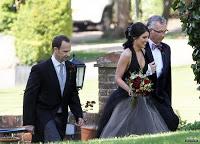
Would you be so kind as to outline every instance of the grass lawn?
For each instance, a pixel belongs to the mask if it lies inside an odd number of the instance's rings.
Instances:
[[[106,54],[108,52],[102,51],[90,50],[86,50],[84,51],[80,51],[72,52],[72,54],[75,53],[75,58],[79,59],[84,62],[90,62],[96,60],[96,58],[100,57]],[[71,55],[71,58],[69,59],[71,59],[73,55]]]
[[[22,114],[22,109],[23,93],[24,88],[23,86],[19,86],[19,87],[10,88],[6,89],[0,89],[0,115],[18,115]]]
[[[197,90],[198,85],[197,85],[195,80],[194,82],[194,76],[192,70],[189,65],[187,66],[176,67],[172,68],[172,97],[173,95],[172,100],[173,108],[178,111],[180,115],[183,120],[186,120],[191,122],[195,120],[199,120],[200,118],[200,98],[199,100],[200,95],[200,91]]]
[[[137,136],[132,136],[120,138],[102,139],[96,139],[85,142],[80,141],[74,142],[70,141],[62,142],[62,144],[68,144],[66,143],[75,144],[79,144],[83,143],[96,144],[102,143],[103,144],[192,144],[190,143],[198,144],[200,141],[200,131],[176,131],[178,132],[174,132],[162,134],[147,135]]]
[[[192,70],[189,66],[182,66],[180,67],[173,67],[172,69],[173,99],[173,105],[174,109],[178,111],[182,119],[191,122],[195,120],[199,120],[200,118],[200,108],[199,91],[196,90],[197,86],[195,81],[193,81],[194,77]],[[22,114],[22,110],[23,92],[24,86],[20,86],[20,87],[11,88],[7,89],[0,89],[0,115],[18,115]],[[84,86],[82,90],[80,90],[80,95],[81,103],[85,103],[88,100],[94,100],[98,103],[98,77],[90,78],[86,77],[85,79]],[[95,106],[94,104],[94,110],[90,112],[98,112],[98,104],[96,104]]]

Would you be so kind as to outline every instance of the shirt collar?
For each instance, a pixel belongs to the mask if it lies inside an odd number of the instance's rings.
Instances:
[[[148,42],[151,50],[153,50],[152,46],[153,47],[152,45],[154,45],[152,44],[156,45],[151,39],[148,39]]]
[[[56,67],[60,65],[61,64],[58,60],[57,61],[54,55],[52,55],[51,59],[53,63],[54,66]],[[62,62],[62,64],[66,65],[65,64],[65,62]]]

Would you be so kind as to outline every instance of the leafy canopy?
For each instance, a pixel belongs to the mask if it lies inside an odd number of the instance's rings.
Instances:
[[[48,58],[51,54],[51,49],[52,51],[51,44],[52,38],[57,35],[62,34],[69,36],[71,36],[72,30],[72,24],[71,13],[70,0],[55,0],[51,1],[41,0],[27,0],[25,5],[20,6],[20,11],[19,9],[17,20],[13,28],[14,34],[16,38],[16,54],[20,60],[21,64],[26,64],[31,65],[40,61]]]
[[[181,22],[182,22],[182,30],[187,33],[188,37],[189,35],[189,40],[188,44],[192,46],[194,50],[192,56],[195,63],[191,65],[193,72],[195,76],[195,82],[196,80],[199,85],[200,83],[200,4],[199,0],[175,0],[172,6],[174,10],[178,10]]]

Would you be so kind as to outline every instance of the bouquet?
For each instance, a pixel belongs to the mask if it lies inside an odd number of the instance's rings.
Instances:
[[[132,72],[134,73],[130,73],[130,77],[127,80],[129,86],[131,90],[132,96],[132,102],[133,106],[135,106],[137,102],[137,96],[141,95],[144,96],[148,95],[153,89],[152,87],[153,85],[152,81],[144,74],[143,75],[141,71],[137,72],[139,73]]]

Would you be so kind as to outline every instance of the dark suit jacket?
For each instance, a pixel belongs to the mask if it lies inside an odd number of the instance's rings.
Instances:
[[[161,56],[162,54],[163,67],[162,72],[159,78],[157,78],[156,73],[148,77],[153,81],[154,85],[154,89],[155,89],[152,94],[154,98],[155,102],[155,104],[158,110],[168,126],[169,129],[173,131],[177,129],[179,122],[179,120],[177,116],[173,111],[172,107],[171,106],[171,99],[172,95],[171,88],[171,52],[170,48],[167,44],[163,43],[161,43],[162,45]],[[154,59],[148,42],[145,48],[146,53],[145,54],[145,58],[146,58],[148,63],[149,63],[155,60]]]
[[[172,96],[171,87],[171,53],[170,48],[167,44],[163,43],[162,42],[162,46],[161,55],[162,55],[163,67],[162,72],[159,78],[158,79],[155,72],[151,77],[150,75],[150,77],[153,82],[154,82],[156,91],[153,92],[156,92],[156,97],[158,100],[167,102],[170,106],[171,104],[171,94]],[[154,59],[149,45],[148,42],[145,49],[146,51],[145,56],[147,60],[149,63],[153,61],[154,61]]]
[[[34,136],[35,138],[35,142],[39,141],[43,141],[43,133],[44,127],[49,120],[54,119],[59,107],[61,106],[63,111],[63,122],[66,126],[68,115],[68,106],[69,106],[77,121],[78,117],[82,117],[82,111],[77,89],[76,86],[76,66],[69,61],[66,61],[65,66],[66,64],[66,71],[67,75],[66,80],[63,96],[61,96],[61,92],[58,78],[51,59],[46,61],[33,66],[27,83],[24,95],[23,110],[23,125],[35,125],[35,132]]]

